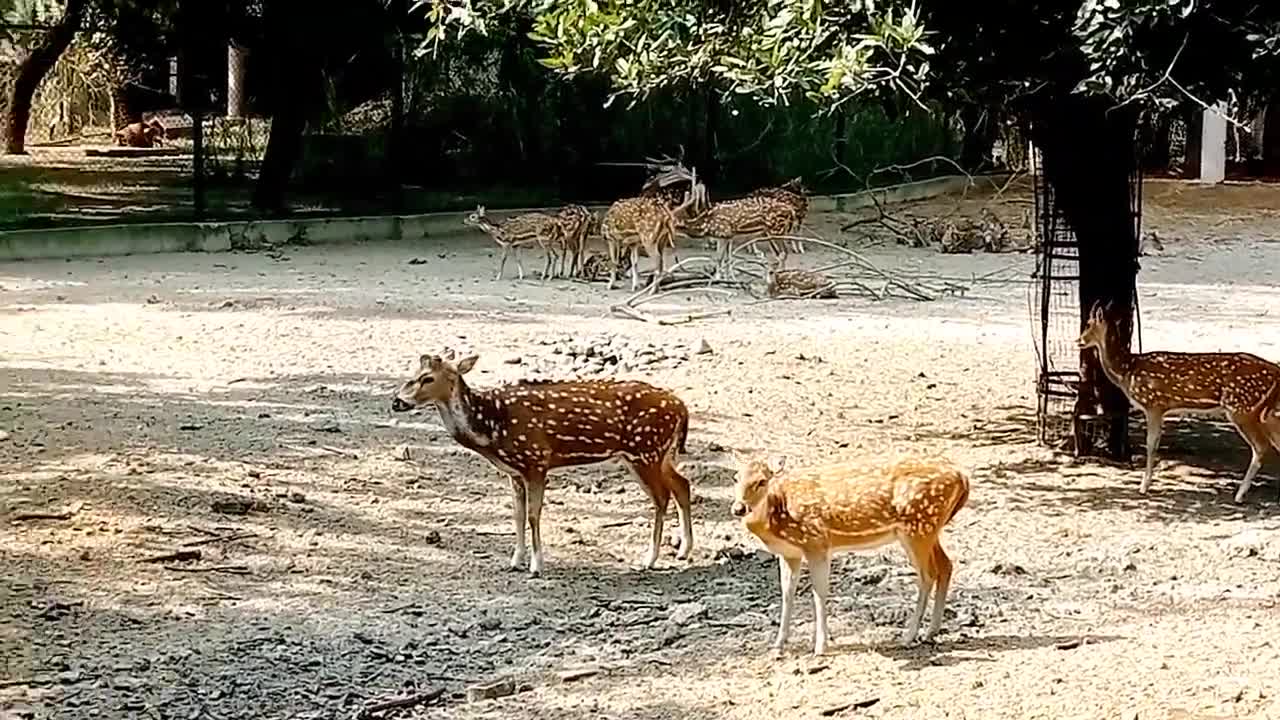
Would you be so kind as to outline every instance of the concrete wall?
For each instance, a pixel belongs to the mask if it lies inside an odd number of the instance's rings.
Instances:
[[[314,244],[410,240],[446,237],[474,232],[461,224],[468,211],[398,216],[346,217],[201,223],[125,224],[37,230],[23,230],[0,233],[0,262],[37,259],[110,256],[180,252],[221,252],[237,247],[282,245],[287,243]],[[859,193],[811,197],[811,209],[820,212],[858,209],[874,205],[904,202],[963,192],[970,185],[966,176],[947,176]],[[1002,176],[975,176],[976,185],[998,187],[1006,180]],[[500,211],[503,215],[548,208],[526,208]],[[603,205],[591,209],[601,211],[608,207]]]

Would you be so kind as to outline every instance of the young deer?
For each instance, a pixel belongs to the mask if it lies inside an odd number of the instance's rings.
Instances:
[[[1272,446],[1280,447],[1280,436],[1263,418],[1274,405],[1273,386],[1280,382],[1280,366],[1250,353],[1238,352],[1195,353],[1158,351],[1134,354],[1112,341],[1111,329],[1104,309],[1096,303],[1077,342],[1082,349],[1095,348],[1104,374],[1143,412],[1146,422],[1146,468],[1139,492],[1146,495],[1151,485],[1164,416],[1175,413],[1224,413],[1252,450],[1251,460],[1234,498],[1235,503],[1241,503]],[[1272,415],[1272,426],[1278,426]]]
[[[471,355],[454,363],[454,351],[446,350],[444,356],[421,355],[419,371],[398,390],[390,406],[397,413],[433,404],[454,440],[485,458],[511,479],[516,543],[510,567],[517,570],[526,560],[525,521],[533,540],[529,572],[538,576],[543,568],[540,516],[548,471],[558,468],[591,464],[619,458],[643,484],[655,507],[651,543],[642,567],[651,569],[657,561],[668,502],[674,494],[681,528],[681,541],[676,556],[680,561],[691,557],[692,537],[689,481],[675,469],[675,454],[685,452],[689,413],[684,403],[671,392],[640,381],[604,380],[551,382],[524,382],[483,390],[471,389],[462,377],[475,366],[479,356]]]
[[[477,227],[488,234],[503,249],[495,279],[501,279],[509,254],[514,251],[519,279],[524,280],[524,271],[520,255],[521,248],[536,246],[542,247],[547,254],[543,275],[545,280],[556,256],[555,246],[558,239],[559,227],[555,217],[539,212],[525,213],[511,218],[500,224],[493,221],[486,215],[485,206],[481,205],[463,221],[464,225]]]
[[[915,642],[931,591],[935,593],[933,614],[925,638],[932,638],[940,628],[952,574],[952,563],[940,544],[940,533],[969,499],[969,482],[965,473],[943,458],[903,459],[888,463],[844,463],[785,471],[783,459],[769,462],[738,456],[739,467],[732,513],[779,558],[782,604],[779,631],[771,648],[781,656],[789,634],[802,559],[809,565],[815,610],[815,654],[824,654],[829,640],[826,605],[829,593],[831,556],[838,552],[875,548],[896,540],[905,550],[917,573],[919,592],[916,609],[903,635],[903,644]]]

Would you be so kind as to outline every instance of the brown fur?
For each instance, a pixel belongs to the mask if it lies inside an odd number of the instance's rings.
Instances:
[[[674,494],[681,527],[681,544],[676,558],[686,559],[692,548],[690,483],[675,467],[675,455],[683,448],[688,422],[687,406],[672,392],[635,380],[524,382],[483,390],[472,390],[462,378],[479,359],[473,354],[454,363],[452,350],[443,356],[422,355],[418,372],[400,388],[392,402],[392,410],[403,411],[428,405],[436,407],[455,441],[478,454],[512,479],[517,545],[511,564],[514,569],[524,561],[524,524],[527,519],[534,551],[529,570],[535,575],[542,571],[540,513],[549,470],[597,463],[613,459],[621,460],[643,484],[655,508],[650,549],[643,566],[650,569],[656,563],[666,510]]]
[[[481,205],[462,222],[466,225],[476,227],[487,233],[503,249],[495,279],[501,279],[509,255],[514,252],[518,270],[518,278],[523,280],[524,272],[520,254],[521,249],[536,246],[541,247],[546,254],[543,273],[544,280],[549,276],[556,257],[556,246],[559,236],[559,225],[556,217],[540,212],[525,213],[508,219],[500,224],[487,217],[485,207]]]
[[[1238,352],[1217,352],[1201,353],[1160,351],[1132,354],[1112,341],[1113,335],[1103,307],[1095,306],[1078,340],[1081,349],[1096,348],[1103,373],[1145,414],[1147,430],[1146,469],[1139,492],[1147,493],[1151,483],[1165,414],[1179,412],[1223,412],[1250,446],[1252,453],[1251,461],[1234,498],[1237,503],[1242,501],[1262,463],[1273,447],[1280,448],[1280,435],[1269,428],[1262,414],[1275,405],[1273,392],[1280,379],[1280,366],[1250,353]]]
[[[760,196],[750,196],[742,198],[713,203],[702,212],[679,222],[679,229],[691,237],[708,237],[716,239],[717,251],[717,267],[722,271],[731,271],[731,243],[738,238],[768,238],[780,268],[785,262],[787,252],[785,244],[775,238],[789,235],[796,222],[796,209],[792,204],[774,197]]]
[[[151,148],[163,141],[166,137],[165,127],[157,120],[153,118],[147,121],[131,123],[115,131],[114,138],[117,145],[121,146],[139,148]]]
[[[939,542],[941,532],[969,500],[969,482],[965,473],[943,457],[906,458],[887,463],[841,463],[786,471],[782,462],[772,463],[741,458],[732,513],[779,558],[783,596],[783,613],[774,647],[780,653],[788,636],[798,574],[802,561],[809,564],[816,614],[815,653],[824,653],[827,644],[826,609],[832,555],[841,551],[870,549],[895,540],[903,547],[916,570],[919,587],[916,611],[909,622],[903,641],[909,643],[915,640],[931,591],[936,599],[927,637],[933,636],[939,629],[949,589],[953,564]]]

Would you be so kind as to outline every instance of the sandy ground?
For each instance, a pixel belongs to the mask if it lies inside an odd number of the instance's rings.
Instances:
[[[843,239],[881,267],[913,276],[1000,277],[1014,282],[970,283],[965,297],[758,303],[677,296],[645,308],[657,313],[732,307],[732,315],[669,328],[608,316],[607,305],[628,293],[568,281],[492,281],[493,249],[481,236],[409,244],[287,249],[273,254],[176,255],[0,265],[0,706],[20,718],[352,718],[367,704],[441,687],[440,698],[382,717],[525,718],[1069,718],[1280,717],[1280,541],[1274,464],[1241,507],[1229,501],[1248,459],[1242,441],[1192,422],[1170,428],[1152,494],[1138,496],[1139,469],[1073,461],[1035,444],[1028,254],[950,256],[850,234]],[[540,580],[505,570],[513,541],[507,481],[448,438],[434,414],[392,415],[389,398],[422,353],[447,345],[481,353],[473,385],[513,380],[536,366],[563,368],[566,347],[605,332],[656,361],[625,372],[675,389],[694,413],[684,472],[694,481],[696,550],[691,562],[676,562],[669,547],[653,572],[634,571],[648,536],[649,501],[622,468],[604,464],[555,474],[543,517],[548,569]],[[835,569],[831,654],[812,659],[812,608],[804,594],[788,658],[767,656],[779,609],[776,566],[728,513],[734,464],[729,449],[785,453],[791,465],[907,449],[946,451],[973,471],[973,497],[943,539],[958,567],[939,643],[903,649],[895,643],[915,597],[914,579],[898,547],[843,557]],[[1150,183],[1145,224],[1165,241],[1164,254],[1142,260],[1145,347],[1248,350],[1280,360],[1280,190]],[[468,703],[466,687],[511,678],[515,695]],[[142,562],[200,540],[196,561]],[[819,216],[811,224],[832,239],[849,217]],[[1030,198],[1013,192],[1000,212],[1018,216]],[[255,501],[247,515],[220,513],[234,499]],[[813,267],[836,256],[812,251],[798,260]],[[21,519],[32,511],[67,513],[66,519]],[[952,199],[910,209],[943,213]]]

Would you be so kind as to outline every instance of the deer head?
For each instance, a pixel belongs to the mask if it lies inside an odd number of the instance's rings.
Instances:
[[[448,402],[463,381],[461,377],[474,368],[479,356],[474,353],[454,363],[455,354],[453,350],[446,348],[442,355],[424,354],[420,356],[420,366],[414,377],[401,386],[392,401],[392,411],[403,412],[430,404]]]
[[[742,455],[734,451],[734,456],[739,467],[735,484],[734,501],[731,506],[731,513],[736,517],[743,517],[764,498],[770,480],[785,469],[785,456],[776,456],[768,459],[754,458]]]
[[[480,225],[486,220],[485,207],[482,205],[477,205],[477,209],[464,220],[464,224],[469,225]]]
[[[1081,349],[1094,348],[1104,348],[1107,340],[1108,322],[1106,317],[1111,307],[1111,302],[1104,307],[1100,302],[1095,302],[1091,309],[1089,317],[1078,339],[1078,345]]]

